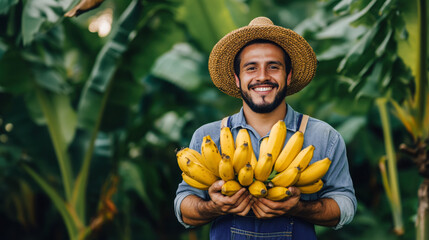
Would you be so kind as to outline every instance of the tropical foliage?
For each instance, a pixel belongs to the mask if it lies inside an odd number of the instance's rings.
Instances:
[[[338,129],[346,141],[351,172],[359,203],[355,221],[340,230],[317,227],[319,239],[414,239],[421,231],[414,229],[418,205],[417,191],[422,177],[411,159],[427,160],[428,108],[427,21],[427,1],[327,0],[284,1],[236,0],[146,0],[118,1],[106,0],[99,6],[71,19],[63,15],[79,1],[33,0],[1,0],[0,5],[0,191],[0,239],[7,239],[111,239],[207,239],[209,225],[189,231],[183,228],[174,217],[173,202],[176,188],[181,178],[175,159],[175,150],[188,145],[194,130],[203,124],[239,111],[241,101],[226,96],[212,86],[206,64],[212,47],[226,32],[248,24],[252,18],[262,15],[270,17],[275,23],[295,30],[308,40],[316,52],[319,62],[316,78],[305,90],[286,99],[295,109],[326,121]],[[401,149],[419,150],[418,158],[398,149],[402,142],[409,146]],[[387,170],[379,170],[380,159],[387,159]]]

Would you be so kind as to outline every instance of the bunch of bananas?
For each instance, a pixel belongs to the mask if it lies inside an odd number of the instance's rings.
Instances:
[[[243,187],[247,187],[250,193],[256,197],[264,197],[274,201],[280,201],[288,198],[291,194],[287,187],[296,186],[305,194],[315,193],[323,187],[323,183],[321,179],[327,172],[331,163],[330,159],[326,158],[309,165],[315,148],[311,145],[303,149],[304,134],[299,131],[292,135],[288,142],[284,145],[287,130],[284,121],[278,121],[272,128],[269,136],[261,141],[259,159],[257,160],[253,150],[249,134],[246,129],[241,129],[236,138],[235,143],[229,127],[221,128],[220,139],[221,155],[218,148],[209,136],[204,136],[201,148],[201,154],[191,148],[184,148],[177,153],[178,164],[182,172],[183,180],[191,186],[203,190],[207,190],[211,184],[220,179],[225,181],[221,190],[222,194],[229,196],[233,195]]]

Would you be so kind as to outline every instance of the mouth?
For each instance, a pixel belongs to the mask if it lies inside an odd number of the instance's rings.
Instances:
[[[274,88],[278,88],[278,84],[270,82],[266,82],[262,83],[257,83],[249,85],[249,90],[252,90],[256,92],[268,92],[274,89]]]

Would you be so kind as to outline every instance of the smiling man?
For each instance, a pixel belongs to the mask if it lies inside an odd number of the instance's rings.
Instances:
[[[175,210],[178,220],[187,228],[212,222],[210,239],[316,239],[314,224],[331,227],[338,229],[352,220],[356,209],[356,201],[352,182],[349,172],[345,146],[343,139],[332,127],[321,121],[296,112],[285,100],[286,96],[296,93],[309,84],[315,75],[317,60],[311,47],[303,38],[291,30],[274,25],[270,20],[264,17],[255,18],[248,26],[233,31],[220,40],[213,49],[209,61],[210,75],[215,85],[226,94],[242,99],[243,106],[240,112],[220,121],[209,123],[196,130],[190,144],[190,148],[200,151],[202,138],[208,134],[219,147],[220,128],[224,125],[229,127],[235,139],[240,129],[245,128],[249,133],[255,154],[259,156],[259,147],[262,140],[269,136],[269,131],[277,121],[282,120],[286,123],[287,129],[286,142],[297,130],[304,130],[304,148],[312,144],[315,148],[312,162],[328,157],[332,162],[329,170],[323,178],[324,186],[319,192],[311,194],[302,194],[298,188],[290,187],[292,196],[282,201],[274,202],[264,198],[255,198],[244,188],[231,196],[225,196],[220,193],[223,181],[217,181],[206,191],[196,189],[183,182],[179,184],[175,201]]]

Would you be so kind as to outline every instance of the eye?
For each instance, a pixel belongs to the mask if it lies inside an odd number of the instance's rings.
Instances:
[[[245,70],[248,71],[252,71],[256,70],[256,67],[252,66],[247,67]]]
[[[269,69],[280,69],[278,65],[269,65]]]

